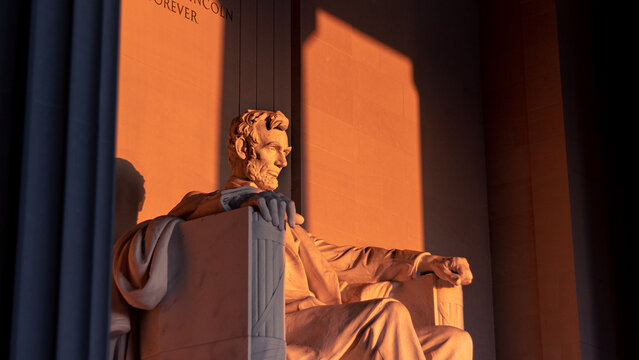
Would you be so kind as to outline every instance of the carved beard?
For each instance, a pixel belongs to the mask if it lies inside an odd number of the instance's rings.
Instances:
[[[279,185],[277,177],[268,174],[268,167],[263,165],[260,160],[253,158],[249,159],[246,165],[246,172],[250,180],[254,182],[258,187],[259,189],[267,191],[272,191],[276,189]]]

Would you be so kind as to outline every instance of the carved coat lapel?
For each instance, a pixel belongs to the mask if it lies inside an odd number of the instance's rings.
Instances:
[[[304,265],[309,287],[319,300],[326,304],[342,304],[338,276],[334,270],[322,255],[315,245],[313,241],[303,229],[297,226],[292,231],[294,236],[300,241],[299,251],[299,255]]]

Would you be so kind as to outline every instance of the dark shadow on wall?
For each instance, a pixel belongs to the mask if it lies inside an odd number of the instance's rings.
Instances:
[[[145,198],[144,178],[139,172],[132,163],[125,159],[121,158],[116,158],[115,164],[116,168],[115,197],[114,224],[114,241],[136,225],[138,221],[138,214],[142,209]]]
[[[219,166],[218,177],[219,188],[222,188],[231,174],[230,168],[228,164],[226,145],[230,123],[232,119],[245,110],[239,109],[239,73],[240,61],[239,32],[237,31],[241,22],[241,0],[234,1],[219,1],[223,8],[226,8],[233,13],[232,20],[227,19],[225,22],[224,41],[223,77],[222,86],[222,104],[219,121],[218,166]]]

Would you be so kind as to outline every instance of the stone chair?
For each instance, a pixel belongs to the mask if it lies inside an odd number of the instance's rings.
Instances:
[[[212,359],[285,359],[284,300],[284,269],[283,256],[284,234],[249,207],[185,222],[176,227],[169,248],[169,281],[167,295],[156,308],[140,315],[141,335],[141,359],[185,359],[189,360]],[[451,285],[430,275],[400,284],[395,296],[407,306],[416,325],[449,325],[463,328],[463,305],[461,287]]]

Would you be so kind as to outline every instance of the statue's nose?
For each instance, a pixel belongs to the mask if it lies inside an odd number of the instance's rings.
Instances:
[[[287,166],[287,163],[286,156],[284,153],[280,152],[275,162],[275,165],[281,168],[283,168]]]

